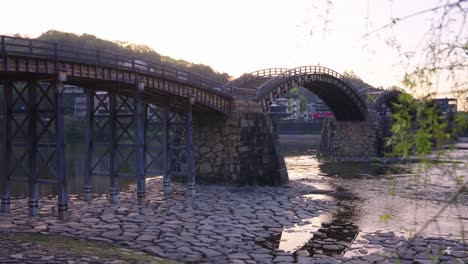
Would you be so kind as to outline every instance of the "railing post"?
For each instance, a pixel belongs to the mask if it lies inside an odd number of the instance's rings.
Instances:
[[[135,58],[132,58],[132,69],[135,70]]]
[[[32,40],[30,39],[28,43],[29,49],[29,53],[32,54],[33,53],[32,46]]]
[[[6,49],[5,36],[1,36],[1,50],[3,54],[6,54]]]
[[[66,165],[65,152],[64,133],[64,106],[63,97],[64,83],[67,77],[65,70],[59,70],[58,73],[57,79],[55,83],[55,103],[56,125],[55,129],[56,139],[56,171],[58,187],[58,216],[60,220],[64,221],[68,221],[68,192],[67,188]]]
[[[57,60],[58,58],[58,44],[57,43],[53,43],[54,47],[54,59]]]
[[[100,51],[98,48],[96,55],[96,60],[97,64],[100,64]]]
[[[146,193],[145,171],[144,152],[144,143],[143,120],[143,111],[142,92],[143,94],[145,84],[143,80],[138,80],[136,86],[136,92],[134,100],[134,108],[135,130],[135,149],[136,165],[137,187],[137,192],[138,206],[143,206],[144,204]]]

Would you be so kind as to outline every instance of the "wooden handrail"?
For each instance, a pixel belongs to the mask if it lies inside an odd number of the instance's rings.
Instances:
[[[111,66],[163,77],[165,78],[195,86],[201,86],[201,88],[209,89],[224,93],[231,96],[232,91],[232,87],[210,79],[206,77],[160,63],[146,60],[134,57],[129,57],[122,54],[105,51],[97,49],[79,48],[75,46],[46,41],[1,35],[0,38],[1,42],[0,55],[16,55],[49,58],[56,60],[74,61],[84,63]]]

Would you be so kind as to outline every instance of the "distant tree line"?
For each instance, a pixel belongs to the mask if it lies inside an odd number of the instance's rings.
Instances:
[[[132,57],[156,63],[160,63],[196,74],[223,83],[227,83],[230,77],[227,73],[220,73],[214,70],[209,66],[201,64],[196,64],[183,60],[177,60],[170,57],[161,55],[146,45],[139,45],[121,41],[111,41],[102,39],[90,34],[85,34],[79,35],[72,33],[63,32],[55,30],[50,30],[37,37],[36,39],[45,41],[54,42],[65,45],[73,46],[79,48],[94,49],[98,49],[104,52],[109,52],[121,54],[128,57]]]

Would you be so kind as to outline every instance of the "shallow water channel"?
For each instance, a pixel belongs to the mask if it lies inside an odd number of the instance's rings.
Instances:
[[[309,219],[301,219],[301,222],[266,240],[259,243],[264,247],[292,252],[305,249],[311,254],[350,254],[347,249],[359,246],[362,236],[376,232],[392,231],[399,235],[410,236],[418,232],[425,224],[430,223],[420,233],[424,235],[460,239],[462,235],[462,227],[468,228],[468,193],[462,193],[453,205],[448,206],[440,215],[433,219],[440,209],[447,205],[447,200],[454,193],[456,182],[466,182],[468,178],[468,169],[465,163],[468,159],[468,138],[462,139],[451,153],[450,162],[437,163],[426,173],[419,173],[419,163],[408,163],[404,165],[355,162],[333,162],[321,161],[317,158],[316,153],[320,138],[313,135],[283,135],[280,139],[289,174],[290,180],[315,187],[318,191],[305,195],[309,198],[329,201],[332,205],[329,213]],[[82,145],[67,145],[67,170],[70,194],[80,194],[82,190],[85,165],[84,149]],[[95,177],[93,181],[95,193],[107,194],[108,177]],[[14,183],[13,188],[13,196],[20,197],[27,193],[27,185]],[[41,185],[40,190],[41,196],[54,195],[57,189],[52,185]],[[119,178],[119,187],[122,191],[135,182],[135,178]],[[468,233],[464,231],[467,238]]]
[[[463,234],[467,238],[468,232],[462,228],[468,229],[468,195],[465,190],[450,206],[447,202],[456,190],[456,183],[468,181],[468,138],[462,138],[448,157],[448,162],[437,163],[426,172],[421,171],[421,163],[393,164],[368,163],[360,162],[332,162],[320,161],[315,154],[319,143],[319,136],[283,135],[280,139],[288,170],[290,180],[313,186],[319,189],[319,194],[310,194],[313,198],[335,202],[337,207],[327,214],[311,219],[304,219],[302,223],[286,230],[266,242],[265,246],[278,248],[291,252],[301,249],[306,250],[311,254],[343,254],[351,256],[345,252],[350,247],[359,247],[361,236],[372,233],[393,231],[394,233],[408,237],[417,233],[422,235],[461,239]],[[444,206],[448,207],[435,217]]]

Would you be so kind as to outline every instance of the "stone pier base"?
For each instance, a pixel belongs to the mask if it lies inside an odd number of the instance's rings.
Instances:
[[[378,156],[381,143],[379,138],[380,132],[380,123],[378,117],[375,113],[369,113],[365,121],[338,121],[333,118],[330,118],[324,121],[321,134],[321,140],[319,149],[319,153],[324,156],[329,158],[346,159],[354,160],[353,159],[371,158]]]
[[[218,120],[207,118],[194,120],[194,135],[196,170],[197,180],[206,181],[245,184],[278,185],[288,182],[288,176],[283,156],[280,150],[278,136],[275,130],[272,118],[262,112],[258,103],[247,101],[236,101],[233,113],[229,118]]]

